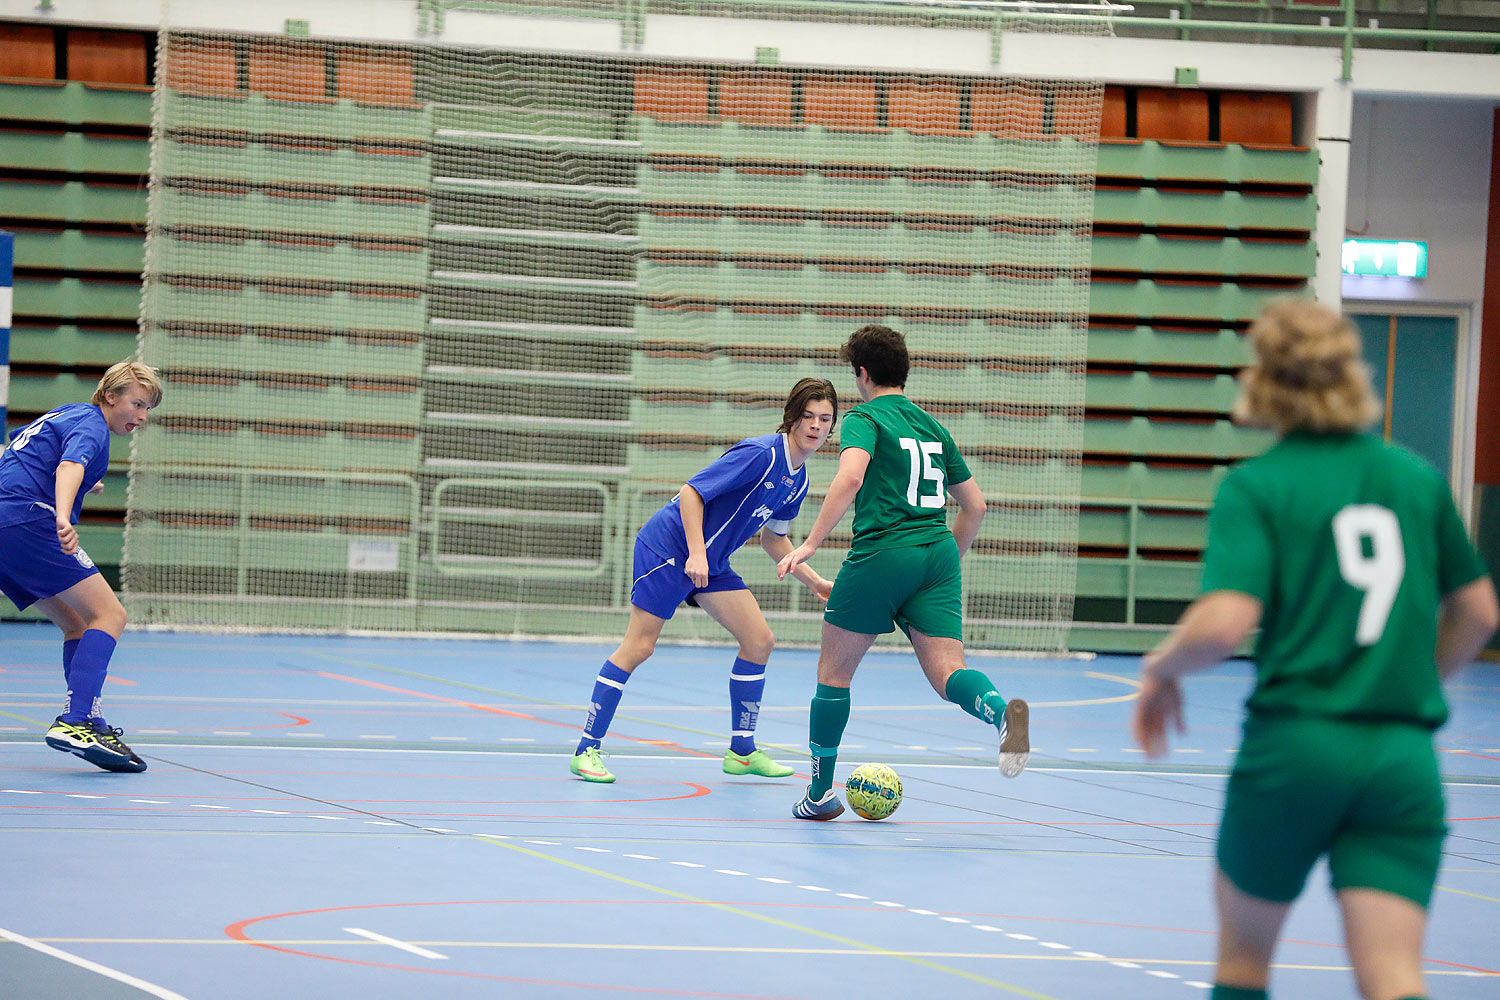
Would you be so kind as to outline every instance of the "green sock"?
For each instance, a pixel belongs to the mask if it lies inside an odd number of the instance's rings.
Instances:
[[[1268,1000],[1268,992],[1263,989],[1250,989],[1228,986],[1215,983],[1210,996],[1210,1000]]]
[[[849,689],[818,683],[810,708],[811,787],[809,793],[814,800],[821,798],[832,786],[839,745],[850,713]]]
[[[991,725],[998,725],[1007,701],[1000,696],[991,680],[982,672],[964,667],[951,674],[945,686],[945,697],[971,715]]]

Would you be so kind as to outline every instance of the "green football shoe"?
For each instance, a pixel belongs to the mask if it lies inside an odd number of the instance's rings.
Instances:
[[[600,748],[596,746],[588,749],[584,752],[576,755],[571,759],[570,766],[571,772],[589,782],[604,783],[613,783],[616,779],[615,775],[606,768],[601,759]]]
[[[794,768],[783,765],[773,760],[761,750],[757,749],[746,755],[742,756],[730,750],[724,754],[722,772],[731,775],[742,775],[751,774],[764,777],[777,778],[791,776],[794,772]]]

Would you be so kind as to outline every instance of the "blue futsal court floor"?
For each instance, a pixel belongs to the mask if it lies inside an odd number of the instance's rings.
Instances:
[[[805,780],[723,776],[730,648],[663,646],[631,681],[605,747],[617,784],[588,785],[566,770],[594,676],[609,646],[490,641],[127,633],[105,689],[107,717],[151,766],[143,775],[107,774],[40,741],[62,698],[59,636],[50,626],[7,624],[0,628],[0,990],[5,1000],[81,995],[93,1000],[319,998],[565,998],[622,997],[807,998],[1016,996],[1073,1000],[1207,997],[1214,943],[1209,891],[1216,820],[1250,674],[1242,662],[1187,681],[1189,731],[1166,761],[1148,764],[1128,743],[1137,659],[1043,660],[973,657],[1005,693],[1033,704],[1033,764],[1014,782],[997,774],[992,731],[932,694],[909,654],[872,653],[858,675],[838,776],[871,759],[897,768],[906,798],[891,820],[811,824],[789,818]],[[1455,717],[1439,736],[1452,827],[1428,936],[1429,988],[1445,1000],[1494,1000],[1500,987],[1500,666],[1475,665],[1450,688]],[[1273,980],[1273,997],[1339,1000],[1356,996],[1322,868],[1288,923]],[[814,687],[815,652],[777,651],[770,666],[758,742],[805,776],[807,707]]]

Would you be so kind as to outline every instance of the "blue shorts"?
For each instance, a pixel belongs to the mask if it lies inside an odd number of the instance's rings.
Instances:
[[[43,519],[0,527],[0,590],[22,611],[38,600],[55,596],[98,572],[89,556],[80,546],[72,555],[61,552],[54,521],[50,516]]]
[[[748,589],[741,577],[727,566],[721,572],[711,575],[706,586],[697,588],[675,560],[670,560],[644,544],[638,537],[635,544],[633,558],[633,580],[630,599],[632,605],[665,620],[669,620],[684,601],[695,607],[694,595]]]

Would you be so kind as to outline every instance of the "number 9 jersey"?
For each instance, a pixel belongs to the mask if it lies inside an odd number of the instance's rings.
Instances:
[[[1469,540],[1443,477],[1418,456],[1366,434],[1318,434],[1294,431],[1264,454],[1239,466],[1221,484],[1210,516],[1203,582],[1203,593],[1226,589],[1247,594],[1263,602],[1263,617],[1255,651],[1257,682],[1247,704],[1251,712],[1415,723],[1435,730],[1448,716],[1434,660],[1437,606],[1442,597],[1487,573]]]
[[[973,478],[946,428],[902,393],[880,395],[851,409],[845,416],[840,431],[840,450],[858,448],[872,455],[860,490],[856,497],[852,551],[913,546],[951,538],[946,516],[946,488]]]

